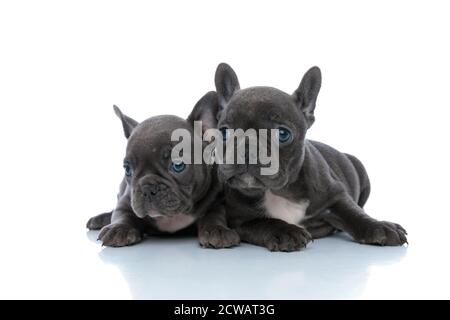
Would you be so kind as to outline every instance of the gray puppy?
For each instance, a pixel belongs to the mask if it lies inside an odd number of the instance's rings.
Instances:
[[[406,231],[398,224],[377,220],[367,215],[363,208],[368,198],[370,190],[369,178],[361,162],[352,155],[340,152],[329,146],[322,143],[305,139],[305,134],[314,122],[314,111],[318,94],[321,86],[321,73],[318,67],[311,68],[304,76],[297,90],[291,95],[271,87],[252,87],[241,90],[235,72],[226,64],[220,64],[217,69],[215,79],[219,108],[211,103],[211,108],[217,111],[218,127],[224,132],[228,129],[278,129],[279,149],[279,172],[272,175],[260,175],[261,164],[232,165],[224,164],[219,167],[219,178],[226,186],[226,199],[228,222],[231,227],[235,228],[243,241],[266,247],[273,251],[291,251],[300,250],[313,238],[320,238],[338,231],[348,232],[358,243],[396,246],[406,243]]]
[[[204,130],[216,126],[216,121],[213,115],[214,109],[204,107],[218,100],[215,92],[209,92],[197,103],[187,120],[171,115],[156,116],[139,123],[124,114],[114,105],[117,116],[121,119],[125,136],[128,140],[124,162],[125,176],[121,184],[116,207],[112,212],[101,214],[90,219],[87,224],[88,229],[101,229],[99,237],[103,245],[117,247],[130,245],[140,242],[145,234],[153,235],[173,233],[188,228],[196,222],[200,244],[205,247],[221,248],[234,246],[239,243],[239,237],[236,232],[226,226],[222,187],[217,181],[216,166],[203,164],[186,164],[182,162],[171,162],[171,150],[178,142],[170,140],[173,130],[183,128],[189,130],[193,138],[194,132],[193,121],[202,121]]]

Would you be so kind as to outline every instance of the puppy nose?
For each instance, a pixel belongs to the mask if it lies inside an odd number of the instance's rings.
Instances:
[[[146,198],[154,196],[159,192],[159,188],[157,185],[151,184],[146,184],[141,187],[142,194],[146,197]]]

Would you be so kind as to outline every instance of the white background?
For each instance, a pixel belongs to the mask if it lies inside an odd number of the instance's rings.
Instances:
[[[0,49],[1,167],[0,298],[359,298],[450,298],[448,234],[450,222],[448,200],[449,180],[450,36],[450,8],[445,1],[200,1],[109,1],[3,1],[0,5]],[[194,239],[152,239],[131,248],[103,249],[95,240],[97,232],[88,233],[84,226],[88,217],[112,208],[122,173],[122,159],[126,142],[119,122],[111,108],[116,103],[127,114],[139,120],[158,114],[175,114],[185,117],[198,99],[207,91],[212,90],[215,66],[226,61],[236,70],[242,86],[269,85],[293,93],[307,68],[317,64],[322,70],[323,84],[316,110],[316,122],[307,136],[358,156],[364,163],[372,180],[372,193],[366,208],[372,216],[401,223],[409,232],[409,247],[383,248],[358,245],[341,236],[316,241],[303,252],[283,254],[248,245],[219,251],[199,249]]]

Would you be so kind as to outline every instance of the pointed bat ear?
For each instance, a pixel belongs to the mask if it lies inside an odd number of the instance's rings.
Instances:
[[[118,116],[122,123],[123,128],[125,137],[128,139],[131,134],[131,133],[133,130],[139,123],[135,120],[123,114],[119,108],[115,105],[113,106],[115,114]]]
[[[297,90],[294,92],[293,97],[296,103],[300,109],[303,113],[307,121],[308,129],[313,124],[315,119],[314,114],[316,103],[317,98],[321,87],[321,72],[319,68],[315,66],[308,70],[305,74]]]
[[[240,88],[239,82],[236,74],[232,68],[226,63],[221,63],[217,67],[215,75],[215,84],[220,108],[224,109],[231,98],[235,92],[239,90]]]
[[[193,125],[195,121],[202,121],[202,131],[204,132],[208,129],[212,128],[216,128],[217,124],[217,115],[219,110],[218,97],[217,92],[211,91],[207,93],[197,102],[187,120],[187,121]]]

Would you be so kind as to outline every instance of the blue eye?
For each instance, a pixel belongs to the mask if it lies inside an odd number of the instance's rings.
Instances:
[[[282,143],[286,142],[290,139],[291,135],[290,131],[287,129],[283,127],[280,127],[278,130],[278,137],[280,142]]]
[[[128,177],[132,176],[133,171],[130,166],[129,164],[124,164],[124,167],[126,176],[128,176]]]
[[[222,135],[223,141],[224,141],[228,140],[229,136],[229,129],[225,127],[224,127],[220,129]]]
[[[183,162],[179,162],[177,163],[172,163],[171,168],[174,172],[179,173],[185,170],[186,166],[187,165]]]

